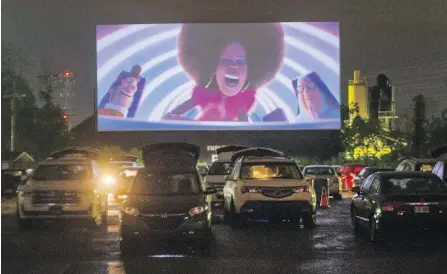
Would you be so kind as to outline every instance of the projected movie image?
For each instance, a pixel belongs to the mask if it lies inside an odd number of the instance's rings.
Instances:
[[[97,25],[97,107],[99,131],[152,130],[289,130],[340,129],[340,71],[339,24],[335,22],[295,23],[183,24],[114,25]]]

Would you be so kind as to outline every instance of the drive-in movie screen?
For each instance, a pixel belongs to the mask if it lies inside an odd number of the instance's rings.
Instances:
[[[340,128],[340,46],[338,22],[290,22],[286,23],[215,23],[111,25],[97,25],[97,110],[99,131],[183,130],[335,130]]]

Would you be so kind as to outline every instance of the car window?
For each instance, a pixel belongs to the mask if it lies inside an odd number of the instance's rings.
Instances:
[[[361,188],[362,193],[367,194],[372,183],[374,176],[369,176],[362,185]]]
[[[416,164],[415,169],[415,171],[428,172],[432,172],[433,170],[434,165],[432,164]]]
[[[376,177],[374,177],[372,181],[371,187],[370,188],[368,192],[369,195],[373,195],[378,194],[379,189],[380,185],[380,180]]]
[[[198,175],[194,173],[175,174],[171,173],[154,173],[140,172],[136,177],[133,183],[131,192],[134,194],[151,195],[190,195],[199,194],[201,191],[201,187]]]
[[[426,178],[416,177],[408,177],[406,178],[388,178],[384,183],[384,193],[391,194],[417,194],[440,193],[447,193],[447,187],[439,178],[435,177]]]
[[[232,164],[231,162],[214,162],[211,166],[208,172],[208,175],[227,175],[231,174],[233,165]]]
[[[87,165],[71,164],[56,164],[52,165],[48,164],[49,165],[41,165],[37,167],[32,177],[35,180],[75,180],[88,179],[92,178],[93,173],[91,167]]]
[[[244,180],[257,179],[302,179],[302,176],[297,166],[294,163],[263,162],[259,163],[243,163],[241,170],[240,178]]]
[[[303,173],[305,174],[303,175],[334,175],[335,173],[335,171],[330,167],[306,167]]]

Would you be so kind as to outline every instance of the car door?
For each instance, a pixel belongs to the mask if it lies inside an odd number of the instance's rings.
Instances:
[[[372,176],[372,182],[367,194],[365,195],[364,204],[364,214],[362,217],[369,220],[372,215],[374,215],[377,206],[379,193],[380,189],[380,179],[376,176]]]
[[[372,182],[373,177],[371,176],[370,175],[360,187],[360,191],[358,195],[354,198],[354,205],[356,209],[357,213],[357,217],[362,220],[364,220],[365,213],[365,198],[368,193],[368,191]]]

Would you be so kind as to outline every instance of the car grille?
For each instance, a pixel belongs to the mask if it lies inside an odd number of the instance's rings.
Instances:
[[[161,214],[142,214],[141,216],[147,226],[150,230],[174,230],[180,227],[184,220],[185,214],[176,214],[168,215],[170,214],[165,215]]]
[[[261,190],[261,192],[264,196],[274,198],[282,198],[290,196],[294,193],[293,188],[269,188],[263,187],[265,188],[260,188]]]
[[[33,203],[36,204],[78,204],[80,201],[80,196],[79,192],[75,191],[55,190],[46,191],[40,190],[42,191],[34,191],[33,194]]]

